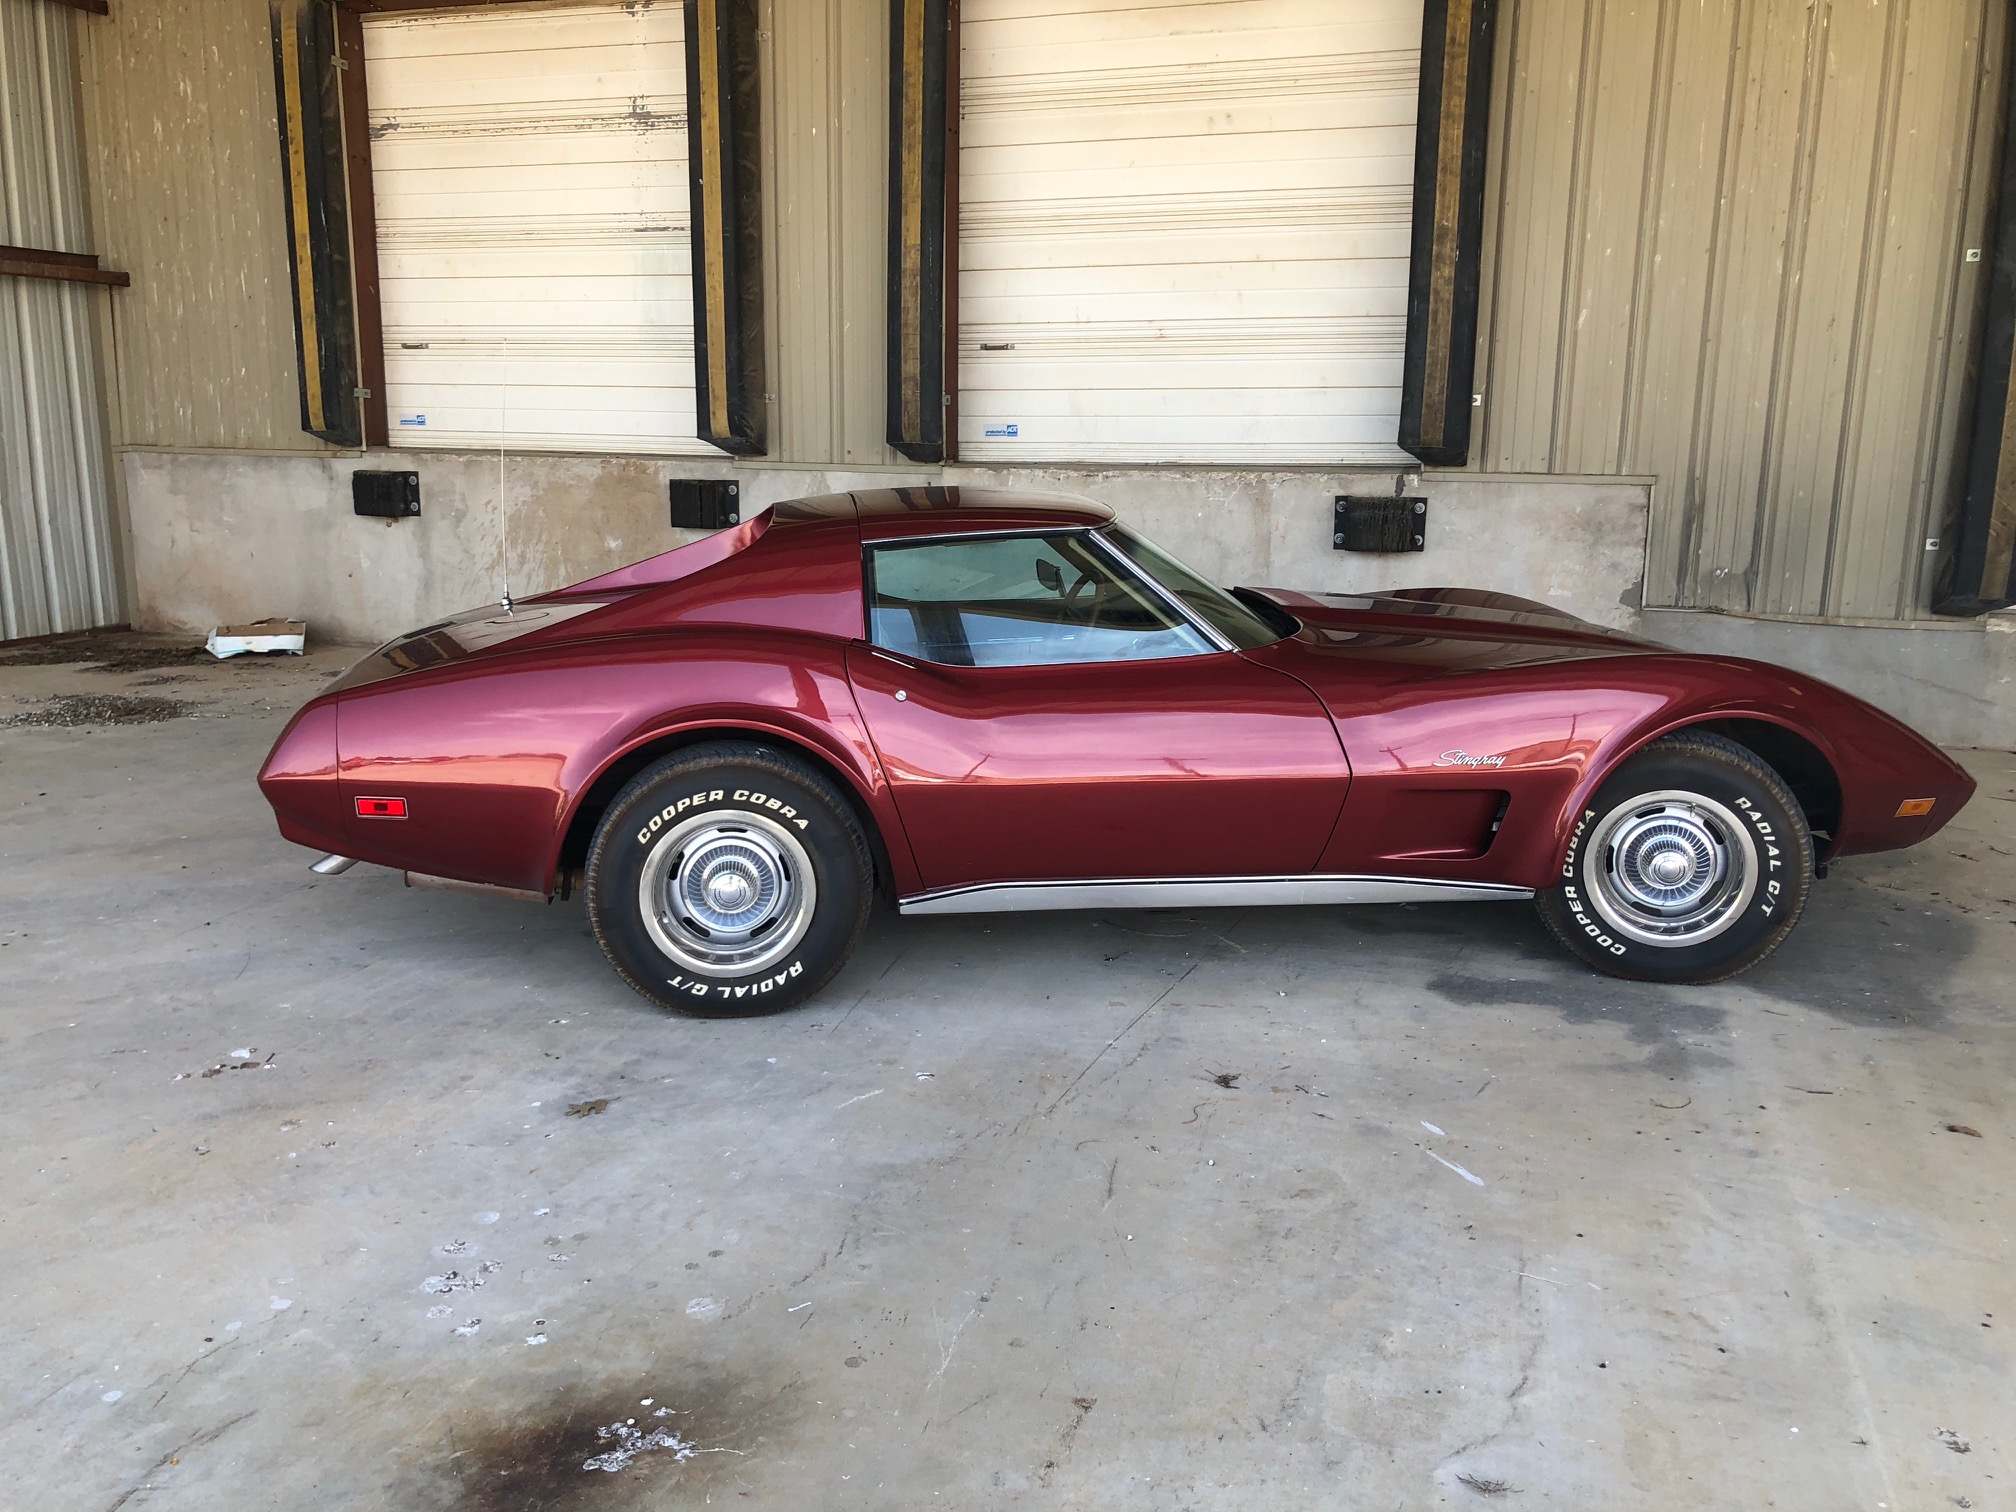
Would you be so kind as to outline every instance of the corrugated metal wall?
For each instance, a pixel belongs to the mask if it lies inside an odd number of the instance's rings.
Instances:
[[[889,14],[887,0],[766,0],[763,9],[764,197],[769,220],[765,237],[768,364],[774,398],[768,430],[774,460],[820,463],[883,464],[903,461],[884,441]]]
[[[0,276],[0,640],[36,636],[112,623],[121,618],[91,301],[108,297],[100,286]],[[81,182],[71,11],[34,0],[0,0],[0,244],[68,252],[89,252]]]
[[[1949,490],[1964,389],[1965,350],[1985,265],[1963,260],[1981,241],[2006,24],[2003,0],[1515,0],[1505,8],[1498,63],[1481,363],[1484,403],[1475,466],[1488,471],[1657,476],[1646,602],[1759,613],[1881,619],[1918,613],[1930,567],[1924,545]]]
[[[121,295],[114,333],[113,440],[122,445],[320,452],[329,449],[301,428],[280,153],[275,113],[272,33],[267,0],[149,0],[120,4],[81,27],[81,69],[93,217],[105,264],[132,272],[133,287]]]

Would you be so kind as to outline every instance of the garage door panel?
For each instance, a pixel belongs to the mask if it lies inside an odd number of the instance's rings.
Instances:
[[[1333,171],[1315,173],[1306,161],[1293,158],[1273,158],[1242,162],[1222,172],[1199,163],[1117,165],[1091,171],[1063,160],[1038,170],[998,171],[984,164],[968,177],[962,168],[962,207],[969,204],[982,213],[997,201],[1034,207],[1070,200],[1115,198],[1116,180],[1127,184],[1127,197],[1144,196],[1163,198],[1226,193],[1235,182],[1244,192],[1289,195],[1323,189],[1391,190],[1404,185],[1411,205],[1412,150],[1338,161]]]
[[[529,171],[553,166],[585,168],[604,164],[629,170],[637,187],[653,187],[663,182],[663,164],[685,164],[685,143],[682,135],[613,130],[521,133],[510,137],[513,165]],[[455,184],[457,174],[494,174],[500,132],[480,128],[421,141],[380,142],[373,145],[373,184],[386,177],[396,187],[409,182],[408,174]]]
[[[606,2],[523,11],[366,18],[389,419],[397,445],[713,453],[696,435],[683,22],[679,7]]]
[[[1091,396],[1084,386],[1070,382],[1079,372],[1074,364],[1061,363],[1049,375],[1059,387],[1017,390],[1013,396],[1015,416],[1026,423],[1037,419],[1123,417],[1173,421],[1202,417],[1245,423],[1255,419],[1247,394],[1236,388],[1200,388],[1174,392],[1154,383],[1153,364],[1142,363],[1133,376],[1145,386],[1131,389],[1114,387]],[[1330,416],[1377,414],[1377,385],[1358,387],[1347,385],[1319,388],[1288,381],[1288,372],[1274,396],[1266,418],[1318,421]],[[987,413],[991,391],[982,387],[972,396]],[[1367,365],[1367,379],[1388,377],[1374,365]],[[1305,375],[1289,370],[1297,381]]]
[[[498,389],[507,371],[512,395],[592,388],[621,392],[631,389],[680,390],[692,358],[692,349],[668,348],[660,354],[608,357],[597,366],[600,382],[588,382],[561,361],[528,355],[521,349],[507,354],[496,348],[485,350],[472,346],[399,352],[396,362],[388,356],[388,374],[404,382],[425,383],[443,393],[453,389]]]
[[[461,284],[490,282],[502,269],[507,274],[520,254],[515,244],[493,249],[479,247],[405,251],[381,256],[381,275],[433,283],[448,291]],[[627,280],[634,274],[639,248],[632,246],[603,247],[592,244],[577,244],[569,247],[582,279]],[[666,272],[690,279],[686,246],[661,242],[652,249]]]
[[[512,384],[507,392],[494,381],[494,372],[490,382],[442,385],[442,401],[429,415],[431,421],[445,415],[467,416],[471,428],[496,436],[495,421],[503,403],[513,410],[523,407],[538,414],[601,415],[607,425],[624,424],[624,417],[647,416],[658,411],[678,386],[667,383],[655,389],[647,385]]]
[[[1060,71],[1087,66],[1086,48],[1126,46],[1129,64],[1201,67],[1219,62],[1419,49],[1422,7],[1399,0],[1346,0],[1326,6],[1277,4],[1272,0],[1228,0],[1224,4],[1136,7],[1102,4],[1001,14],[984,5],[962,4],[963,32],[988,77]]]
[[[565,328],[575,325],[624,327],[643,320],[654,326],[662,324],[681,303],[690,300],[690,270],[642,280],[634,272],[621,277],[570,276],[565,303],[552,302],[550,283],[537,277],[406,278],[409,294],[435,312],[435,328],[458,328],[500,320]],[[429,328],[418,322],[408,322],[399,329]]]
[[[1020,267],[962,270],[961,301],[975,301],[975,315],[989,301],[1000,299],[1042,300],[1091,296],[1106,299],[1171,296],[1187,302],[1198,296],[1230,298],[1242,309],[1252,297],[1255,280],[1264,280],[1268,298],[1308,296],[1309,305],[1327,309],[1352,304],[1367,287],[1407,287],[1407,265],[1404,259],[1347,261],[1331,258],[1290,261],[1213,262],[1208,260],[1080,267]]]
[[[961,256],[961,290],[984,284],[989,276],[1027,270],[1055,271],[1158,267],[1212,261],[1235,261],[1251,254],[1251,237],[1241,229],[1165,237],[1146,231],[1075,235],[1066,231],[1020,240],[968,239]],[[1336,230],[1283,230],[1269,242],[1270,261],[1328,263],[1379,261],[1406,263],[1409,251],[1408,233],[1403,227],[1382,226]]]
[[[1054,386],[1114,394],[1134,387],[1174,393],[1217,390],[1237,392],[1268,384],[1316,389],[1361,388],[1376,390],[1397,380],[1401,360],[1372,353],[1326,350],[1313,343],[1299,350],[1258,349],[1249,353],[1189,355],[1188,360],[1171,365],[1166,354],[1139,355],[1121,352],[1077,352],[1047,348],[964,356],[974,386],[962,392],[962,404],[977,393],[1034,394]]]
[[[574,213],[606,213],[617,208],[635,208],[640,202],[668,209],[686,205],[683,180],[673,183],[672,174],[686,172],[685,157],[664,156],[649,164],[600,160],[590,156],[578,162],[511,163],[509,182],[499,182],[496,168],[388,170],[373,181],[383,183],[383,192],[373,198],[396,215],[419,214],[501,217],[562,218]]]
[[[1389,427],[1383,418],[1330,415],[1318,421],[1287,422],[1273,417],[1252,417],[1199,436],[1195,422],[1134,422],[1123,434],[1106,418],[1032,423],[1027,429],[1046,451],[1072,456],[1083,462],[1152,465],[1165,461],[1172,448],[1180,448],[1188,461],[1203,464],[1237,465],[1249,461],[1262,448],[1271,465],[1290,464],[1388,466]],[[999,429],[994,417],[985,417],[977,426]]]
[[[1422,0],[1227,0],[1206,4],[1127,4],[1120,0],[964,0],[961,11],[959,454],[970,461],[1402,462],[1397,426],[1408,276]]]
[[[1279,133],[1300,134],[1303,140],[1320,133],[1396,128],[1412,136],[1415,100],[1412,88],[1333,97],[1294,97],[1229,101],[1208,99],[1193,105],[1102,105],[1105,140],[1155,144],[1206,133],[1210,146],[1241,137]],[[1081,141],[1083,128],[1077,111],[973,111],[969,108],[962,118],[961,145],[977,149],[1001,149]]]
[[[645,135],[657,131],[684,131],[686,108],[683,88],[673,88],[685,77],[680,49],[630,53],[611,60],[612,68],[558,74],[540,68],[538,58],[528,56],[520,69],[474,71],[469,67],[446,73],[453,60],[433,60],[422,66],[374,68],[372,74],[372,134],[375,141],[412,141],[464,134],[474,126],[487,123],[501,135],[530,136],[571,129],[626,127]],[[415,93],[424,96],[425,104],[400,103],[396,109],[381,109],[381,100],[403,101]]]
[[[974,190],[987,197],[1005,188],[1004,179],[1042,178],[1019,198],[1036,199],[1059,193],[1112,193],[1112,175],[1126,174],[1130,192],[1150,193],[1225,186],[1262,172],[1267,188],[1393,182],[1396,169],[1404,173],[1399,182],[1411,182],[1414,132],[1411,125],[1381,125],[1339,129],[1212,135],[1208,138],[1155,136],[1048,141],[974,149]],[[966,159],[962,152],[962,201]]]
[[[1255,318],[1288,320],[1381,315],[1405,317],[1406,287],[1404,281],[1390,287],[1363,287],[1327,291],[1320,301],[1297,291],[1243,291],[1216,296],[1145,293],[1063,295],[1041,298],[1014,296],[967,300],[962,294],[962,330],[971,326],[1011,333],[1019,328],[1032,336],[1049,333],[1057,324],[1096,325],[1115,322],[1164,328]],[[1016,339],[1011,335],[989,339]]]

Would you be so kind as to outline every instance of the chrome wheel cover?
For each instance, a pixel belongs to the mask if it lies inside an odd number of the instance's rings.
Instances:
[[[1646,945],[1670,948],[1698,945],[1719,936],[1739,918],[1757,890],[1759,866],[1757,843],[1749,825],[1728,807],[1703,795],[1679,791],[1663,791],[1636,796],[1613,809],[1597,824],[1589,839],[1585,871],[1594,908],[1617,934]]]
[[[755,973],[776,963],[800,943],[816,908],[817,892],[809,856],[798,839],[777,822],[756,814],[714,812],[697,815],[663,832],[647,856],[640,876],[638,904],[647,931],[662,953],[689,969],[714,975]]]

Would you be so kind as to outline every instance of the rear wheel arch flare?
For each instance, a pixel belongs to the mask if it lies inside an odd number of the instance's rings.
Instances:
[[[609,760],[584,789],[567,822],[556,860],[555,886],[564,894],[572,890],[570,881],[584,865],[602,817],[633,777],[657,761],[690,746],[720,741],[738,741],[765,747],[805,762],[829,778],[847,800],[868,839],[875,864],[877,883],[890,887],[892,874],[885,839],[857,776],[815,745],[768,728],[731,724],[687,728],[647,740]]]

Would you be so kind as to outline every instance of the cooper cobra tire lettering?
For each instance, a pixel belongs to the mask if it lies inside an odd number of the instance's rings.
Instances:
[[[665,807],[657,814],[638,832],[637,841],[641,844],[648,844],[652,835],[659,831],[665,823],[671,822],[689,809],[712,802],[719,802],[723,796],[722,790],[696,792]]]

